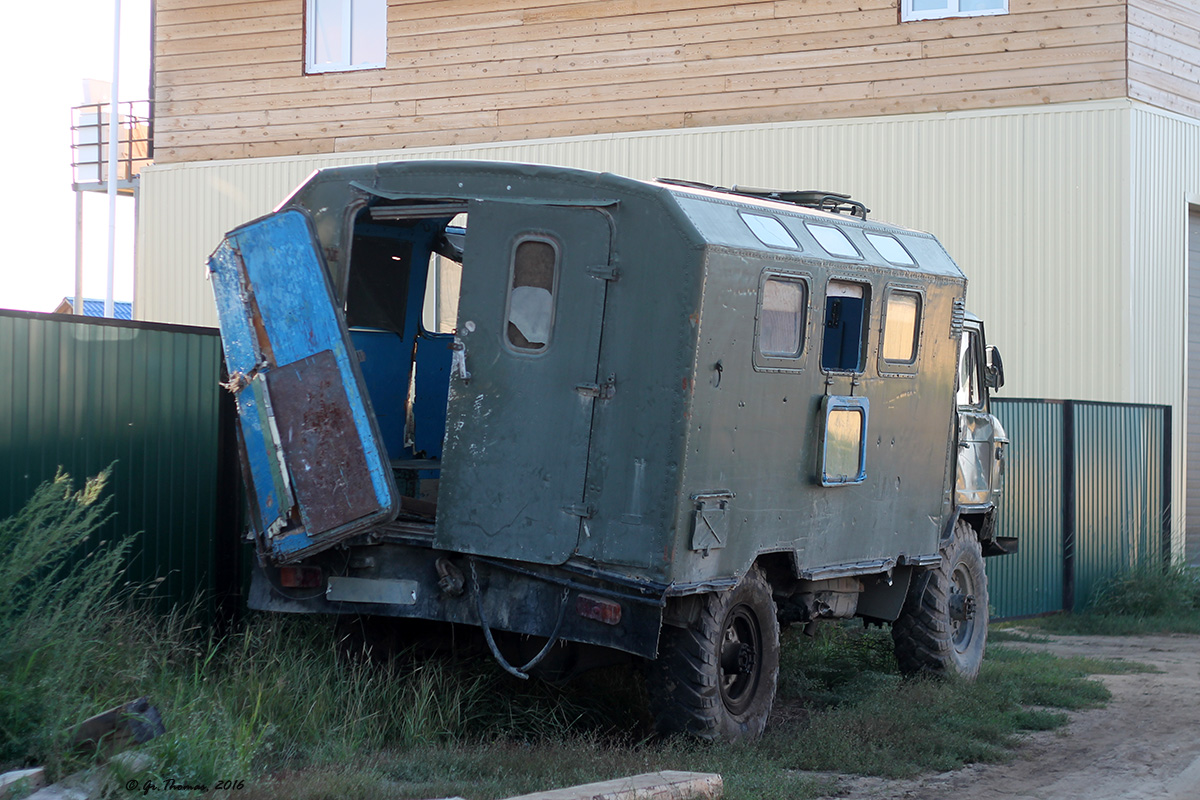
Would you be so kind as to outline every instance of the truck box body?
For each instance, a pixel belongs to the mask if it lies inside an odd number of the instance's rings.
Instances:
[[[954,488],[964,454],[991,479],[990,453],[959,447],[955,394],[963,337],[966,279],[935,238],[927,234],[766,198],[672,182],[648,182],[554,167],[439,160],[349,167],[318,171],[271,215],[232,231],[210,261],[232,389],[238,394],[243,458],[260,561],[251,602],[259,608],[418,617],[610,647],[653,659],[675,599],[732,588],[758,563],[771,573],[777,597],[810,583],[860,577],[862,598],[900,575],[899,593],[884,588],[883,619],[893,619],[912,570],[939,563],[939,546],[963,510]],[[287,567],[320,569],[312,587],[283,586]],[[454,262],[462,262],[457,305],[441,296]],[[973,497],[972,510],[991,513],[1000,488]],[[455,310],[450,321],[429,322],[436,303]]]

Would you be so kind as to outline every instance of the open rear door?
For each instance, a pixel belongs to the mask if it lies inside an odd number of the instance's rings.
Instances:
[[[241,453],[260,553],[275,563],[291,561],[326,548],[355,533],[394,517],[396,504],[394,486],[344,322],[335,305],[317,241],[305,215],[293,210],[267,216],[232,231],[209,259],[227,367],[239,414]]]

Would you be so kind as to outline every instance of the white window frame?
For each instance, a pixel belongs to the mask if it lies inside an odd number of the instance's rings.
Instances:
[[[343,13],[341,52],[345,58],[339,62],[321,64],[317,62],[317,7],[321,0],[306,0],[305,51],[305,74],[385,68],[387,64],[370,61],[355,62],[352,45],[353,20],[356,5],[364,14],[368,5],[377,4],[383,8],[383,28],[380,33],[383,38],[383,50],[386,62],[387,44],[387,0],[343,0]]]
[[[947,9],[937,9],[917,11],[913,9],[913,0],[901,0],[901,22],[940,19],[955,17],[970,17],[1009,14],[1009,0],[1003,0],[1003,8],[997,9],[959,11],[961,0],[947,0]]]

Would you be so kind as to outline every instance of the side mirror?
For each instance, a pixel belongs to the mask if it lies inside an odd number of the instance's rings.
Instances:
[[[999,350],[994,346],[988,346],[986,349],[986,381],[990,389],[998,391],[1005,383],[1003,361]]]

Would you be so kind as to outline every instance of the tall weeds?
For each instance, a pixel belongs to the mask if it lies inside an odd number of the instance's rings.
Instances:
[[[1180,565],[1166,566],[1156,562],[1140,564],[1103,582],[1098,586],[1088,610],[1092,613],[1103,616],[1125,616],[1139,618],[1191,614],[1200,610],[1200,571]]]
[[[116,598],[115,593],[130,542],[98,542],[97,533],[106,518],[103,490],[110,474],[107,469],[74,491],[70,477],[62,472],[38,487],[25,507],[15,516],[0,522],[0,762],[27,759],[53,761],[62,754],[68,723],[83,718],[79,715],[91,705],[83,700],[97,688],[97,679],[107,661],[100,649]]]

